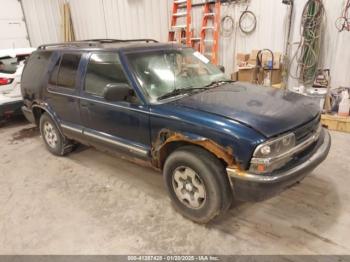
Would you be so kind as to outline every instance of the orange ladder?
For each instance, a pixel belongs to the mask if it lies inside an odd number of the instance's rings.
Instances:
[[[187,46],[192,46],[191,33],[191,23],[192,1],[190,0],[174,0],[173,3],[171,21],[171,27],[169,31],[169,42],[177,42],[181,44],[185,44]],[[185,22],[182,24],[178,24],[178,19],[181,17],[185,17]]]
[[[209,58],[213,64],[218,64],[219,37],[220,33],[220,18],[221,0],[215,0],[215,2],[206,2],[204,6],[203,11],[202,24],[200,34],[200,52]],[[209,38],[211,34],[212,38]],[[207,31],[212,31],[210,32]]]

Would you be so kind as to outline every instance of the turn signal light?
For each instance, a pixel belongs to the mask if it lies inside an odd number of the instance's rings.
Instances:
[[[257,169],[259,172],[264,172],[265,170],[265,165],[263,164],[258,164]]]

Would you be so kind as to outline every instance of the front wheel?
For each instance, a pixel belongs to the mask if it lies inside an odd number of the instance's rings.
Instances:
[[[232,200],[232,192],[223,164],[213,155],[207,151],[199,147],[193,146],[186,146],[177,150],[168,157],[164,165],[163,174],[166,186],[170,197],[176,209],[184,216],[198,223],[206,223],[225,212],[230,207]]]

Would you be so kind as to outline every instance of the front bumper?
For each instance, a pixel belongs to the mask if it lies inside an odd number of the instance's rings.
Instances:
[[[246,201],[260,201],[276,194],[291,186],[301,180],[321,163],[327,156],[329,152],[331,144],[331,138],[329,133],[324,127],[318,140],[309,153],[295,160],[292,164],[288,164],[282,168],[269,174],[260,175],[248,173],[227,167],[227,173],[232,183],[235,196],[238,199]]]

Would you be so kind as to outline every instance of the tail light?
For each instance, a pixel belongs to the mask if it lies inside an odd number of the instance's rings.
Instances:
[[[0,77],[0,86],[3,85],[7,85],[12,83],[14,79],[12,78],[6,78]]]

